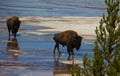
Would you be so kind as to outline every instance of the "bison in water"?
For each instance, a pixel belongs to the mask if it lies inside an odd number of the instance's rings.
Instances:
[[[21,22],[17,16],[13,16],[7,20],[7,24],[9,35],[10,38],[10,33],[11,31],[13,35],[16,36],[16,32],[17,33]]]
[[[57,47],[59,54],[60,54],[59,45],[60,43],[63,47],[66,46],[67,46],[67,51],[70,56],[71,54],[74,55],[74,52],[73,51],[75,47],[77,51],[78,49],[79,51],[80,45],[81,47],[82,37],[80,36],[78,36],[77,32],[70,30],[65,31],[60,33],[55,34],[53,39],[54,39],[56,44],[55,45],[53,52],[54,54]]]

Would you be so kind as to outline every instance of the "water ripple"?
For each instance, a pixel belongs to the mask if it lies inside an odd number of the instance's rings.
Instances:
[[[30,15],[28,16],[41,16],[39,15],[44,16],[100,16],[104,11],[104,10],[106,7],[103,0],[102,1],[100,0],[90,0],[92,1],[88,0],[87,1],[79,0],[59,0],[61,1],[55,0],[43,0],[45,1],[41,0],[33,0],[35,1],[29,0],[10,0],[12,1],[7,0],[3,0],[1,1],[0,2],[0,8],[1,12],[0,10],[1,15],[0,16],[8,16],[13,15],[26,16]],[[89,9],[89,14],[88,12]]]

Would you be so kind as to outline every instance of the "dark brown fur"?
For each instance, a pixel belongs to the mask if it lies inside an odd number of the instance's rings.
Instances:
[[[81,47],[82,38],[83,37],[79,36],[78,35],[75,31],[69,30],[68,30],[60,33],[55,34],[53,39],[54,39],[56,44],[55,45],[53,52],[55,53],[55,49],[57,48],[59,53],[60,53],[59,48],[59,44],[64,45],[62,46],[67,46],[67,51],[70,56],[72,52],[72,55],[74,55],[73,50],[75,47],[77,51],[78,49],[79,51],[80,45]]]
[[[17,33],[21,22],[17,16],[13,16],[7,20],[7,24],[9,35],[10,36],[11,31],[13,35],[16,36],[16,32]]]

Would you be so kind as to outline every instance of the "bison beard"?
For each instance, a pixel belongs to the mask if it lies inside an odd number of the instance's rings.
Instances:
[[[7,24],[9,35],[10,38],[10,33],[11,31],[13,35],[16,36],[16,34],[18,31],[21,21],[18,20],[20,19],[16,16],[13,16],[7,20]]]
[[[56,47],[60,55],[59,44],[61,44],[63,46],[67,46],[67,51],[70,56],[71,54],[74,55],[74,52],[73,51],[75,47],[77,51],[78,49],[79,51],[80,45],[81,47],[82,38],[83,37],[79,36],[78,35],[75,31],[69,30],[59,33],[55,34],[53,39],[54,39],[56,44],[55,45],[53,52],[54,54],[56,49]]]

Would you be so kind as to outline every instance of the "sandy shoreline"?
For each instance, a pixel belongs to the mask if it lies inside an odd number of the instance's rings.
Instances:
[[[70,17],[24,17],[20,18],[21,20],[22,22],[23,20],[23,24],[39,26],[49,27],[45,29],[37,29],[36,31],[40,32],[41,31],[46,31],[50,32],[55,31],[59,32],[67,30],[73,30],[75,31],[80,35],[86,38],[90,37],[88,38],[92,39],[90,38],[95,38],[96,35],[95,32],[96,27],[99,26],[99,22],[101,18],[99,17],[72,17],[68,16]]]

